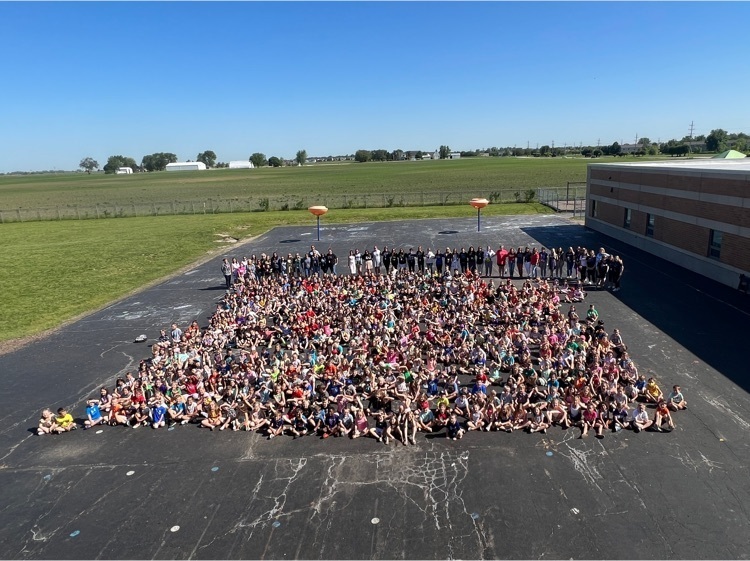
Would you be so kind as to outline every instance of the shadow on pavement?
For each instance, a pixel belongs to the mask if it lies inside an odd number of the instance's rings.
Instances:
[[[750,376],[746,367],[746,355],[747,335],[750,331],[750,296],[624,243],[579,225],[522,228],[524,232],[546,247],[584,246],[593,250],[603,246],[607,252],[621,255],[625,265],[621,291],[612,294],[620,301],[746,391],[750,391]]]

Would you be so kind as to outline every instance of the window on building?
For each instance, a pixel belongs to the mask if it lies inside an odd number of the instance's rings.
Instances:
[[[597,215],[597,204],[596,206],[597,201],[595,200],[591,200],[590,216],[595,218]]]
[[[623,227],[627,229],[631,228],[631,224],[632,214],[631,209],[625,207],[624,212],[624,218]]]
[[[650,214],[647,214],[646,227],[646,236],[651,237],[653,237],[654,233],[654,227],[655,219],[654,215]]]
[[[710,230],[709,246],[708,253],[708,257],[715,259],[720,259],[721,250],[723,235],[722,231]]]

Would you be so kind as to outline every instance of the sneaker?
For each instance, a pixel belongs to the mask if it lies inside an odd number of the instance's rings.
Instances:
[[[641,432],[641,431],[640,427],[636,426],[637,427],[633,427],[635,428],[633,429],[635,433],[637,433]]]
[[[270,434],[268,437],[268,441],[269,440],[273,439],[275,435],[274,434]]]
[[[540,432],[543,434],[547,434],[547,429],[545,428],[546,429],[542,429]]]
[[[186,420],[182,420],[181,422],[180,420],[180,425],[184,425],[188,423],[188,421]]]

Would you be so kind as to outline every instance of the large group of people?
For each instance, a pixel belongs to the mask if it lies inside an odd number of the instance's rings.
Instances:
[[[622,429],[663,431],[675,428],[672,413],[688,406],[678,385],[665,395],[654,377],[639,372],[617,327],[609,330],[593,304],[576,309],[586,296],[584,281],[618,290],[623,268],[619,257],[586,250],[508,250],[430,251],[387,248],[349,252],[346,274],[339,274],[337,256],[330,250],[321,254],[314,246],[303,256],[264,255],[223,261],[221,269],[229,288],[206,326],[171,324],[151,346],[150,356],[86,402],[85,430],[99,425],[158,428],[192,424],[210,430],[250,431],[267,437],[372,438],[385,443],[415,444],[419,433],[439,434],[456,441],[467,432],[545,432],[553,427],[580,429],[581,439],[593,432],[599,438]],[[61,408],[57,416],[45,409],[39,424],[38,434],[64,433],[78,426],[69,413]],[[501,281],[490,280],[493,261],[498,264]],[[524,279],[513,281],[516,270]]]

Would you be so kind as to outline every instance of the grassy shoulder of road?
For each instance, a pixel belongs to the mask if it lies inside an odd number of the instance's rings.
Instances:
[[[15,348],[25,341],[107,305],[125,296],[161,280],[195,263],[221,253],[232,254],[233,245],[225,242],[228,237],[246,241],[276,226],[291,225],[315,225],[311,215],[306,211],[105,219],[96,220],[13,223],[0,226],[3,238],[3,266],[0,270],[0,291],[3,295],[3,305],[0,309],[0,353]],[[326,217],[326,223],[346,223],[456,217],[467,218],[475,216],[473,208],[461,206],[337,210]],[[483,217],[550,213],[550,209],[539,203],[491,205],[483,211]]]

